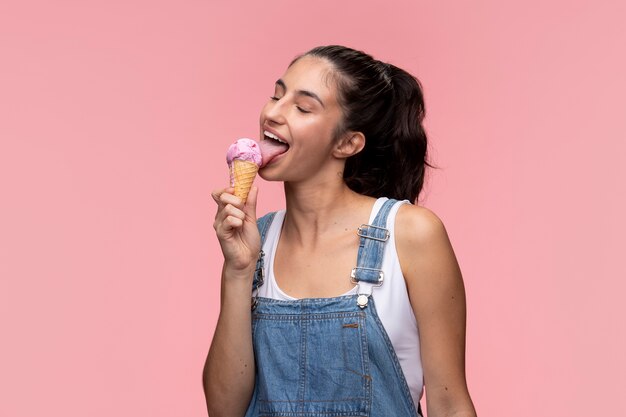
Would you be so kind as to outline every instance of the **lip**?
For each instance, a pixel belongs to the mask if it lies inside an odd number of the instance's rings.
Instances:
[[[267,131],[273,134],[278,137],[281,141],[283,141],[289,145],[290,147],[290,142],[288,141],[280,134],[275,130],[265,125],[264,124],[261,128],[261,136],[263,140],[265,140],[265,136],[263,132],[266,131]]]
[[[274,135],[286,144],[287,149],[283,152],[278,154],[272,151],[269,153],[275,156],[271,156],[267,162],[265,162],[266,156],[270,156],[263,153],[263,163],[260,169],[273,165],[277,162],[282,159],[285,154],[289,153],[291,146],[290,142],[285,139],[283,135],[279,134],[276,130],[270,127],[265,124],[261,124],[260,140],[259,143],[262,149],[263,149],[265,142],[269,146],[271,143],[271,148],[275,148],[275,141],[266,137],[264,132],[266,131],[271,134]]]

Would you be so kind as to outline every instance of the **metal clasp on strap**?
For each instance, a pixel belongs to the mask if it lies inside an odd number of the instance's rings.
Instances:
[[[377,287],[382,285],[384,278],[384,274],[382,270],[380,269],[371,268],[363,267],[354,267],[351,272],[350,277],[351,277],[350,281],[354,284],[358,284],[360,282],[359,281],[356,276],[357,272],[357,270],[361,270],[376,271],[379,275],[377,284],[371,283],[372,285]],[[363,281],[366,282],[370,282],[368,281]]]
[[[264,284],[264,254],[263,250],[260,250],[253,279],[253,292],[255,293],[252,297],[251,302],[251,309],[254,310],[257,305],[257,298],[256,293],[259,287]]]
[[[256,266],[255,273],[255,277],[257,278],[256,287],[263,285],[264,281],[264,254],[263,250],[260,250],[259,255]]]
[[[362,224],[357,230],[357,235],[364,238],[367,238],[383,242],[385,242],[389,239],[390,235],[389,231],[385,228],[371,225],[367,224]],[[370,228],[384,231],[384,237],[382,238],[371,236],[365,233],[365,229],[367,229]]]

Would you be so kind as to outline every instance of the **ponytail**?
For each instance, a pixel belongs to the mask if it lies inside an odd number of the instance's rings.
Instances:
[[[329,60],[335,70],[334,76],[339,92],[339,101],[344,113],[344,118],[336,133],[337,138],[347,131],[358,131],[364,134],[366,142],[361,152],[347,159],[343,176],[345,182],[355,192],[374,197],[386,197],[416,202],[424,183],[425,166],[433,167],[427,160],[427,138],[422,122],[425,115],[425,109],[421,85],[415,77],[394,65],[383,63],[360,51],[341,46],[332,45],[315,48],[304,54]]]

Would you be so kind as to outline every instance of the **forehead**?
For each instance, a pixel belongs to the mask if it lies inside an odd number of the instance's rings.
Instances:
[[[330,96],[334,97],[336,92],[336,86],[334,80],[334,73],[332,65],[326,60],[321,58],[309,56],[303,56],[290,66],[285,72],[282,78],[289,90],[306,90],[311,91],[321,96]]]

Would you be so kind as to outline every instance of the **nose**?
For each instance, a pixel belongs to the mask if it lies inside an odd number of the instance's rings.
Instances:
[[[284,104],[285,100],[282,98],[277,100],[272,100],[266,104],[263,110],[262,114],[264,119],[270,124],[275,124],[279,125],[285,123],[285,108]]]

